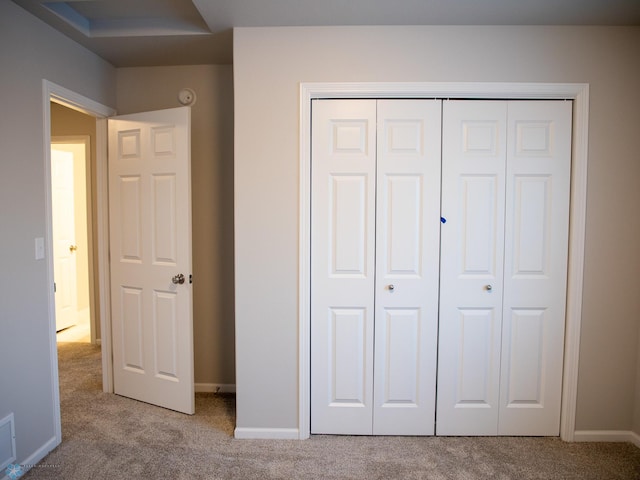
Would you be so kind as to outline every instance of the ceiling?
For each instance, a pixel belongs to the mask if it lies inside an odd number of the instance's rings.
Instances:
[[[232,27],[285,26],[410,25],[640,25],[640,0],[75,0],[67,1],[45,0],[12,0],[17,4],[117,67],[201,64],[232,64]]]

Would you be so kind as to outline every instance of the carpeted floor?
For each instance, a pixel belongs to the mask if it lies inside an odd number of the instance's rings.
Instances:
[[[566,443],[554,438],[466,437],[382,437],[316,436],[304,441],[237,440],[233,438],[236,404],[232,395],[196,394],[196,415],[187,416],[101,391],[100,349],[89,344],[68,343],[59,345],[63,443],[21,478],[30,479],[98,480],[103,479],[392,479],[574,479],[578,480],[640,479],[640,449],[625,443]]]

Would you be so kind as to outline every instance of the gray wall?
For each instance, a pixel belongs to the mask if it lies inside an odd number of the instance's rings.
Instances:
[[[638,430],[637,383],[640,297],[638,293],[640,217],[635,211],[640,203],[640,161],[635,137],[640,129],[640,28],[572,27],[304,27],[298,28],[240,28],[234,30],[236,316],[237,427],[245,428],[298,428],[298,368],[309,368],[298,364],[298,244],[299,82],[559,82],[590,83],[589,177],[588,186],[584,291],[576,430]]]
[[[53,286],[48,283],[46,267],[48,260],[34,260],[34,238],[45,237],[45,182],[42,79],[46,79],[106,105],[115,105],[115,68],[49,27],[8,0],[0,0],[0,76],[2,113],[0,118],[0,248],[0,336],[2,343],[0,350],[0,418],[14,411],[18,459],[21,463],[54,437],[53,391],[51,374],[48,301],[48,296]]]
[[[638,363],[636,373],[636,383],[635,406],[633,422],[633,432],[640,435],[640,349],[639,347]],[[640,344],[640,337],[639,339],[639,346]]]
[[[233,87],[232,66],[192,66],[123,68],[117,71],[117,111],[122,114],[181,106],[176,98],[180,89],[188,86],[196,92],[197,99],[192,109],[192,185],[194,341],[195,359],[195,384],[235,385],[233,236]]]

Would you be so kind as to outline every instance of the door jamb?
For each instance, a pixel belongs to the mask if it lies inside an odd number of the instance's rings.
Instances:
[[[47,80],[43,79],[42,83],[43,93],[43,119],[45,183],[45,198],[46,220],[45,239],[47,280],[50,287],[48,291],[49,335],[49,348],[54,406],[54,428],[57,445],[62,441],[60,408],[59,379],[55,319],[55,299],[53,287],[54,279],[53,270],[52,223],[51,187],[51,117],[50,102],[54,102],[96,118],[96,140],[97,216],[94,220],[97,224],[98,235],[96,239],[98,247],[98,283],[97,287],[100,306],[100,312],[103,392],[113,393],[113,370],[111,350],[110,282],[108,263],[108,242],[107,139],[107,117],[115,115],[116,111],[112,108],[99,103]]]
[[[571,187],[567,281],[567,297],[565,323],[565,340],[560,427],[560,437],[565,441],[574,441],[582,305],[586,217],[588,150],[589,84],[543,83],[426,83],[300,83],[300,118],[299,221],[299,329],[298,374],[299,391],[298,402],[298,438],[305,439],[310,437],[310,350],[311,346],[310,329],[310,300],[311,296],[310,263],[310,200],[311,162],[311,100],[333,98],[421,98],[526,99],[573,100]]]

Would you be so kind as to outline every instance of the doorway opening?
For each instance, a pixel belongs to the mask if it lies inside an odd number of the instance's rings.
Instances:
[[[57,341],[100,344],[100,336],[97,330],[96,305],[98,301],[95,295],[94,269],[95,247],[93,240],[95,227],[93,223],[92,162],[91,137],[95,138],[95,119],[62,106],[52,103],[51,177],[53,250]],[[68,128],[82,135],[58,136],[56,132]],[[68,123],[69,116],[82,120],[88,129],[81,125]]]
[[[94,313],[89,315],[93,322],[91,337],[93,341],[100,344],[102,352],[102,386],[104,392],[112,392],[113,387],[110,358],[111,350],[109,316],[109,275],[107,258],[108,234],[106,195],[106,118],[114,114],[114,110],[47,80],[43,80],[43,105],[45,182],[46,224],[45,238],[47,265],[47,280],[51,286],[49,293],[49,350],[53,396],[55,444],[60,444],[62,440],[60,405],[60,388],[58,368],[58,352],[55,315],[56,299],[54,273],[52,187],[52,158],[51,145],[55,144],[58,136],[90,136],[91,165],[91,218],[92,232],[87,243],[93,245],[93,249],[85,248],[93,253],[93,258],[86,261],[93,264],[92,280],[94,302],[89,301],[89,311],[93,305]],[[71,129],[57,129],[61,125],[55,121],[57,107],[64,108],[63,112],[82,114],[85,122],[92,126],[94,138],[90,134],[81,132],[70,124]],[[65,248],[76,247],[75,243],[71,243]]]

